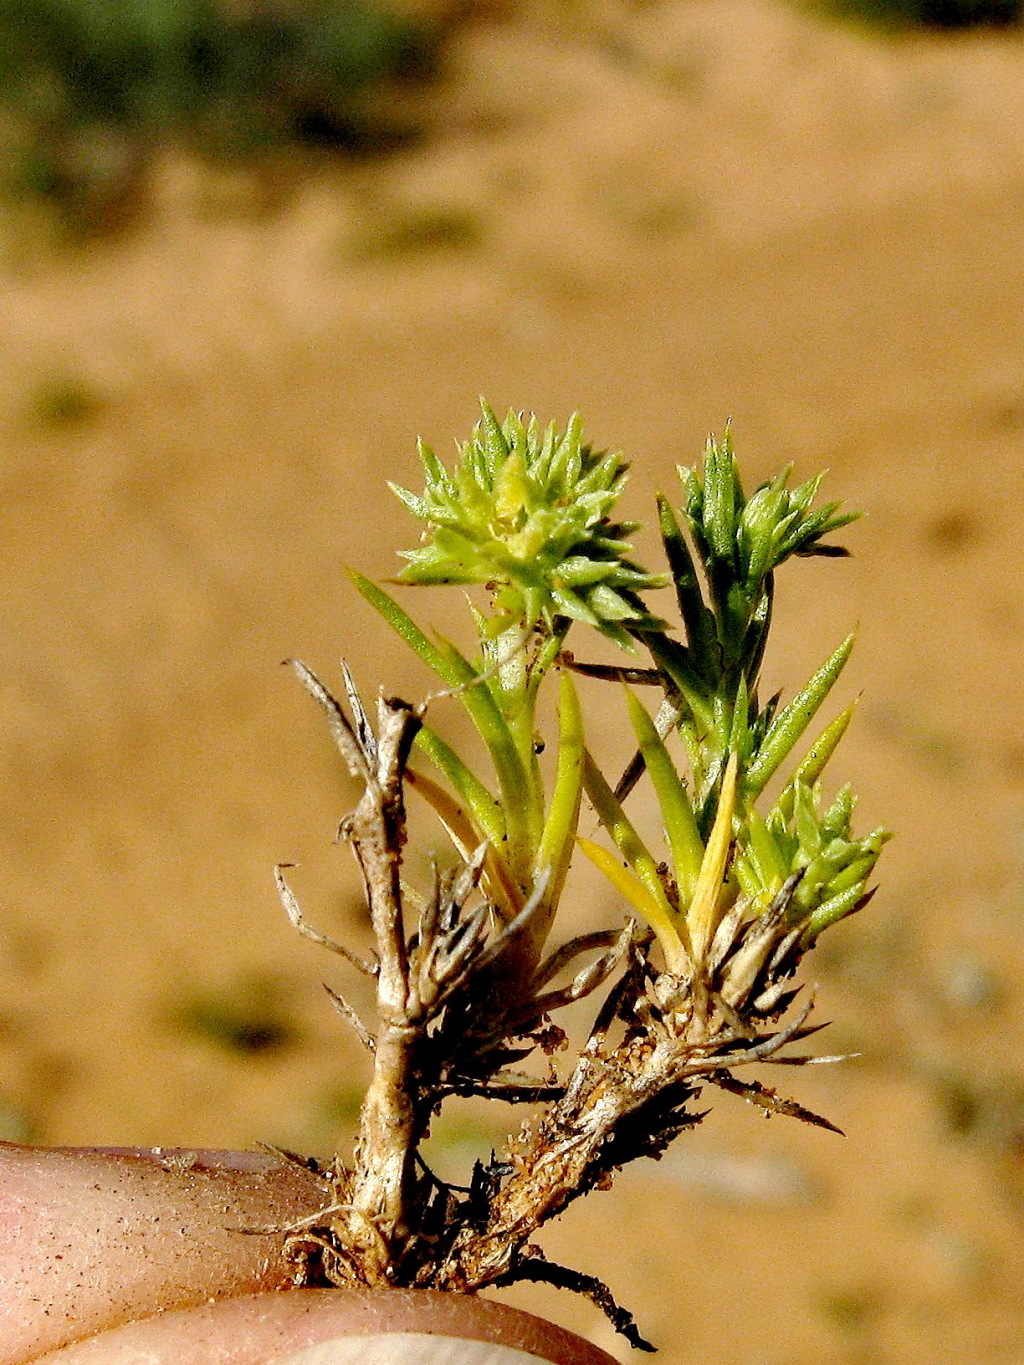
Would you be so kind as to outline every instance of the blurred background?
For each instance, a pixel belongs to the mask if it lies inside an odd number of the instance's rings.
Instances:
[[[343,984],[337,966],[289,931],[270,874],[284,860],[310,917],[331,934],[366,934],[347,852],[332,841],[353,795],[313,707],[278,661],[295,654],[333,680],[343,653],[363,684],[419,697],[433,685],[347,586],[345,564],[386,577],[418,534],[384,479],[417,485],[416,434],[446,454],[475,421],[477,396],[561,420],[579,408],[597,445],[623,447],[634,462],[626,514],[641,517],[729,417],[749,486],[791,460],[801,478],[829,466],[827,493],[869,513],[845,534],[853,559],[790,566],[783,574],[767,683],[794,688],[854,625],[860,641],[839,693],[864,699],[835,766],[861,792],[860,825],[896,828],[871,909],[827,935],[817,961],[824,1050],[860,1052],[857,1062],[784,1075],[791,1093],[845,1129],[845,1140],[712,1094],[713,1115],[659,1164],[638,1165],[549,1230],[548,1254],[604,1276],[672,1365],[809,1365],[813,1362],[1021,1361],[1024,1236],[1024,731],[1020,647],[1024,616],[1024,37],[1014,0],[856,0],[810,8],[779,0],[421,0],[390,11],[356,0],[0,0],[0,555],[0,803],[0,1136],[44,1143],[250,1146],[257,1138],[323,1154],[349,1134],[366,1068],[319,983]],[[502,1117],[485,1107],[438,1128],[438,1160],[463,1171],[500,1136]],[[532,1287],[507,1295],[628,1356],[590,1304]],[[619,907],[585,883],[580,920],[607,920]],[[424,593],[411,604],[423,618],[451,606]]]

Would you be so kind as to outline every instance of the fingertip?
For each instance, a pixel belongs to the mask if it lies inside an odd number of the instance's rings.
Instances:
[[[46,1351],[143,1316],[221,1297],[281,1288],[290,1283],[281,1232],[240,1235],[253,1228],[283,1228],[317,1207],[319,1188],[298,1171],[258,1159],[257,1168],[238,1169],[209,1155],[189,1162],[179,1154],[31,1148],[1,1144],[0,1149],[0,1281],[4,1288],[0,1314],[0,1365],[22,1365]]]

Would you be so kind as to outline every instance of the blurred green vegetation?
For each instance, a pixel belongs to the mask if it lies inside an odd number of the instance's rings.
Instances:
[[[36,1138],[36,1127],[31,1117],[9,1097],[0,1092],[0,1142],[30,1143]]]
[[[407,130],[396,125],[378,92],[399,82],[425,79],[436,70],[441,31],[392,13],[380,0],[0,0],[0,174],[10,196],[49,200],[80,225],[100,227],[117,217],[114,206],[139,188],[157,150],[177,145],[211,158],[249,162],[295,147],[371,153],[394,143]]]
[[[29,394],[26,408],[28,417],[34,426],[49,429],[78,426],[92,419],[104,406],[103,396],[85,379],[71,372],[55,372],[41,378]]]
[[[392,209],[388,213],[369,220],[353,232],[343,248],[344,258],[355,261],[384,260],[441,251],[472,250],[481,244],[485,235],[482,221],[472,209],[455,204],[447,205],[438,203],[400,211]]]
[[[274,983],[259,977],[242,979],[218,991],[196,991],[176,1001],[169,1013],[170,1021],[185,1032],[198,1039],[242,1056],[274,1053],[293,1045],[298,1039],[298,1028]]]
[[[1024,0],[823,0],[820,8],[844,16],[895,27],[921,26],[953,30],[985,25],[1002,26],[1018,22],[1024,9]]]

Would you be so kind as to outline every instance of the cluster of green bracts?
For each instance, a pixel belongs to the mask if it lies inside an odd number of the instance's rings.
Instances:
[[[428,724],[418,736],[408,780],[439,816],[460,856],[468,860],[483,843],[485,893],[506,923],[540,902],[532,919],[535,961],[553,920],[575,849],[581,848],[657,934],[669,972],[682,976],[700,969],[722,916],[741,896],[750,919],[762,914],[788,882],[793,887],[787,914],[806,942],[863,904],[886,831],[855,839],[850,828],[854,799],[847,787],[821,810],[821,777],[853,714],[851,705],[823,727],[805,750],[800,747],[849,658],[853,637],[846,638],[788,703],[758,701],[758,679],[771,622],[774,572],[789,558],[846,553],[824,538],[856,518],[830,503],[815,507],[820,477],[790,489],[788,468],[745,499],[728,433],[722,442],[709,441],[701,470],[680,469],[685,498],[678,511],[660,497],[659,518],[669,575],[650,574],[632,560],[628,537],[638,526],[611,519],[628,469],[620,454],[593,453],[575,416],[563,432],[511,413],[502,424],[484,403],[482,418],[450,473],[429,446],[419,447],[427,481],[423,495],[394,490],[424,524],[423,545],[408,554],[401,582],[481,585],[488,595],[486,609],[471,608],[478,645],[472,659],[443,637],[427,635],[389,593],[356,574],[357,588],[462,702],[487,749],[492,772],[482,777]],[[569,670],[558,669],[558,743],[553,773],[546,782],[538,760],[537,697],[548,673],[558,664],[569,629],[594,629],[635,653],[638,643],[650,651],[672,725],[658,725],[628,686],[625,705],[642,760],[658,798],[668,857],[650,851],[585,743],[580,702]],[[648,610],[641,594],[669,582],[675,587],[683,638]],[[582,792],[586,792],[614,848],[577,837]],[[681,773],[667,743],[672,728],[679,730],[686,762]],[[758,809],[771,780],[790,770],[766,814]]]

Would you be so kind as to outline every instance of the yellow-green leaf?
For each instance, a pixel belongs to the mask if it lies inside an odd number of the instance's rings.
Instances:
[[[577,692],[569,672],[563,669],[559,679],[559,744],[555,781],[548,812],[536,859],[535,873],[550,867],[550,878],[545,897],[553,905],[557,904],[570,862],[581,802],[584,746],[583,719]]]
[[[704,855],[704,850],[686,787],[676,770],[668,751],[648,713],[632,691],[626,688],[627,704],[635,735],[657,795],[672,857],[675,875],[681,901],[688,902],[693,893]]]
[[[601,845],[582,837],[577,840],[582,850],[637,912],[651,925],[661,944],[669,972],[681,977],[687,973],[688,963],[687,953],[675,924],[662,905],[628,869],[624,868],[618,858]]]
[[[715,821],[710,834],[693,897],[687,915],[687,924],[696,962],[700,964],[706,955],[718,922],[722,887],[732,839],[732,820],[735,807],[738,765],[737,755],[733,753],[729,758],[722,784]]]

